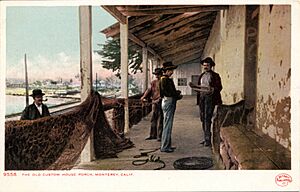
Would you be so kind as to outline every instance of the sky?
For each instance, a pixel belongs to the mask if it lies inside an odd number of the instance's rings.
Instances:
[[[24,79],[24,54],[26,53],[27,57],[28,73],[29,79],[32,81],[46,79],[52,79],[57,80],[61,78],[66,79],[74,78],[76,74],[79,74],[80,66],[79,28],[79,6],[48,6],[44,7],[40,6],[19,6],[15,7],[7,7],[6,12],[6,77],[11,78]],[[96,44],[103,44],[106,39],[104,34],[100,33],[101,30],[117,22],[113,17],[99,6],[92,8],[92,36],[93,50],[97,50],[101,48]],[[112,73],[106,70],[101,67],[101,57],[97,54],[93,54],[93,74],[98,73],[103,78],[109,77]]]

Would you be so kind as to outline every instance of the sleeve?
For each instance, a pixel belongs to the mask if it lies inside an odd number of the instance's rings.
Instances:
[[[23,110],[20,120],[28,120],[29,118],[29,110],[28,106]]]
[[[216,89],[220,92],[221,91],[223,87],[222,86],[221,79],[219,75],[220,74],[217,74],[216,79]]]

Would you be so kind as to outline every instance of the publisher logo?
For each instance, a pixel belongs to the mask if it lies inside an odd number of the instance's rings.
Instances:
[[[278,186],[284,187],[288,185],[288,184],[292,182],[292,177],[288,174],[284,173],[280,173],[282,174],[278,174],[275,178],[275,181]]]

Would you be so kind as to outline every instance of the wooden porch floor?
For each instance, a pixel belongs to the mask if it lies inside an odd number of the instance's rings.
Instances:
[[[172,146],[177,147],[173,153],[163,153],[159,151],[160,142],[156,140],[145,140],[145,138],[149,136],[151,113],[139,123],[131,128],[130,132],[125,136],[128,138],[135,144],[135,147],[123,151],[118,154],[118,158],[113,158],[98,160],[88,163],[82,163],[73,168],[75,169],[98,170],[152,170],[161,166],[161,163],[149,162],[144,165],[135,166],[131,162],[138,159],[147,159],[147,157],[134,158],[135,155],[139,155],[141,153],[141,149],[158,149],[154,152],[148,154],[151,155],[159,156],[161,160],[165,162],[166,167],[161,170],[174,170],[173,164],[177,159],[195,156],[200,157],[200,156],[213,158],[214,162],[214,166],[209,169],[218,169],[212,154],[212,150],[210,147],[206,147],[199,143],[203,140],[203,136],[202,129],[199,117],[199,110],[196,104],[196,96],[184,96],[183,99],[177,102],[177,108],[175,114],[172,136]]]

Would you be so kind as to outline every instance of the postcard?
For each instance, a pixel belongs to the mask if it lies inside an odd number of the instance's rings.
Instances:
[[[1,191],[299,191],[300,166],[299,145],[300,86],[297,75],[300,71],[298,64],[299,57],[299,27],[298,22],[300,5],[299,1],[218,1],[180,1],[164,2],[153,0],[145,2],[129,1],[1,1],[0,97],[1,154],[0,159]]]

